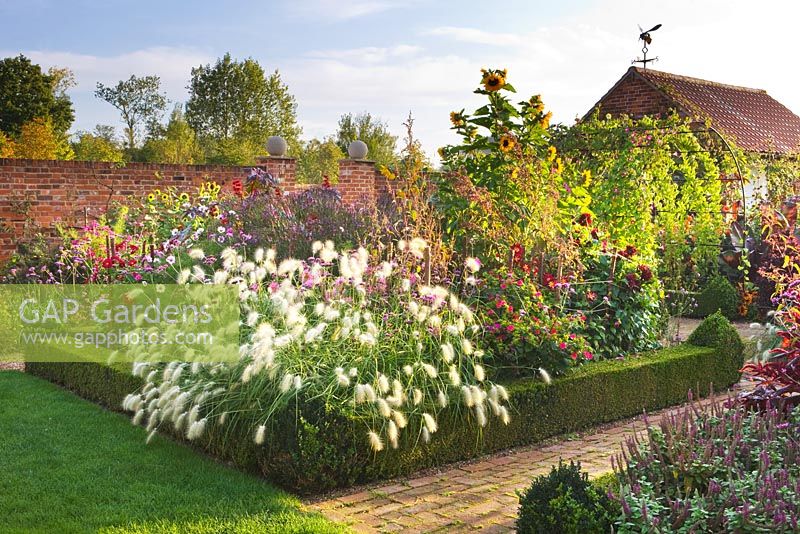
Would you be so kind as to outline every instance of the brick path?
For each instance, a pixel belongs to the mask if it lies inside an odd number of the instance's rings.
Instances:
[[[426,473],[416,477],[391,481],[372,487],[351,489],[349,493],[319,501],[307,503],[307,508],[321,512],[330,519],[349,525],[357,532],[463,532],[478,530],[487,533],[512,532],[519,506],[516,491],[529,486],[534,476],[547,473],[560,459],[580,461],[583,469],[592,477],[611,471],[611,456],[619,452],[622,442],[636,430],[643,430],[641,417],[591,430],[586,434],[505,451],[496,455]],[[653,413],[649,416],[651,421],[665,413],[682,409],[678,407]],[[712,399],[704,399],[700,404],[709,404]],[[716,399],[727,398],[719,394]]]

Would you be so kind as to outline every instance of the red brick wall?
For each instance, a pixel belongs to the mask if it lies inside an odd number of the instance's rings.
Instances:
[[[345,203],[352,204],[360,203],[364,204],[375,203],[379,193],[376,189],[376,179],[383,178],[377,170],[374,162],[366,160],[360,160],[344,159],[339,161],[339,169],[338,184],[336,187],[340,192]]]
[[[0,159],[0,262],[8,258],[16,249],[17,243],[39,233],[51,238],[57,235],[56,225],[81,226],[102,214],[113,200],[120,200],[129,195],[144,195],[154,189],[172,186],[187,190],[197,186],[200,182],[211,179],[225,186],[235,179],[244,179],[251,167],[211,165],[185,165],[130,163],[121,167],[111,163],[12,159]],[[346,203],[374,203],[379,196],[389,190],[390,184],[377,170],[373,162],[360,160],[341,160],[338,189]],[[271,157],[258,159],[258,165],[280,179],[282,190],[289,192],[300,190],[305,186],[296,184],[295,160],[291,158]]]
[[[668,98],[654,88],[642,78],[634,73],[630,73],[608,94],[598,103],[601,116],[606,114],[617,115],[626,114],[634,118],[640,118],[645,115],[666,115],[674,105]]]

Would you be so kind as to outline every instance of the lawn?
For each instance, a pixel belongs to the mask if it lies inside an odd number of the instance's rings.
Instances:
[[[224,532],[339,532],[345,530],[319,516],[303,512],[297,499],[257,478],[229,469],[181,445],[157,436],[146,446],[144,429],[134,426],[123,416],[109,412],[43,380],[19,372],[0,372],[0,532],[103,532],[126,533],[163,532],[189,533]]]

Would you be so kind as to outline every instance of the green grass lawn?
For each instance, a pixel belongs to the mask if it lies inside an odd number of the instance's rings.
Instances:
[[[105,410],[43,380],[18,372],[0,372],[0,532],[34,533],[103,532],[128,533],[161,532],[190,533],[336,532],[345,530],[319,516],[303,512],[297,499],[259,479],[228,468],[170,440],[157,437],[146,446],[144,429],[132,426],[126,417]]]

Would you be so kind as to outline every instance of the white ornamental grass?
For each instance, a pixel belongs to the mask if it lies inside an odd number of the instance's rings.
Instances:
[[[489,425],[489,415],[506,424],[509,420],[508,394],[504,387],[489,382],[481,359],[484,353],[475,345],[482,331],[468,305],[446,287],[423,284],[411,273],[419,272],[428,244],[417,237],[394,247],[398,257],[376,261],[367,250],[341,251],[330,241],[312,245],[315,257],[306,261],[276,258],[274,249],[257,249],[251,258],[231,248],[223,250],[215,264],[190,266],[179,278],[186,284],[232,284],[239,288],[244,336],[237,363],[134,364],[134,374],[146,378],[142,390],[126,397],[122,407],[132,412],[135,425],[145,422],[153,432],[168,424],[192,440],[202,437],[209,421],[250,430],[249,436],[231,434],[222,439],[247,439],[263,445],[268,424],[278,415],[289,409],[295,397],[321,398],[327,403],[352,412],[366,424],[367,443],[375,452],[398,447],[403,432],[416,432],[418,437],[405,443],[427,442],[438,431],[438,414],[445,409],[464,412],[464,420],[480,426]],[[473,257],[465,263],[466,270],[475,275],[481,264]],[[209,259],[198,250],[192,254],[199,259]]]

